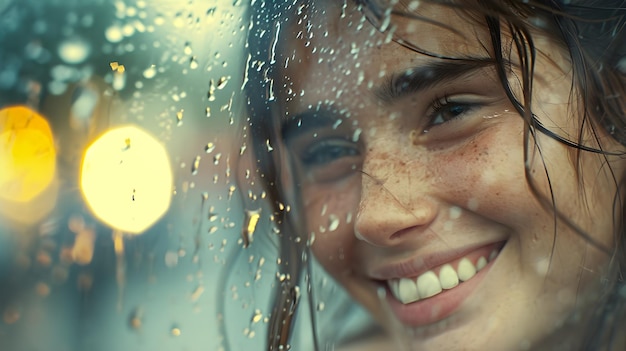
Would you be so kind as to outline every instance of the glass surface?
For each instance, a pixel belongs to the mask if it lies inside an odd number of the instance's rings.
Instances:
[[[620,1],[462,1],[354,0],[274,1],[206,0],[0,0],[0,350],[345,350],[624,350],[626,341],[621,330],[626,314],[624,201],[626,132],[626,2]]]

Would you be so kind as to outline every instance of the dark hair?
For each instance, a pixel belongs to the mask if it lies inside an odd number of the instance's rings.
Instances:
[[[626,145],[626,0],[537,0],[478,0],[474,1],[428,0],[455,8],[488,28],[500,81],[510,100],[526,123],[525,144],[531,143],[536,132],[543,133],[572,148],[579,155],[587,152],[600,154],[604,157],[617,156],[624,159],[624,150],[604,150],[600,135],[608,134],[622,146]],[[307,252],[305,233],[294,224],[298,221],[297,206],[293,206],[290,214],[285,211],[284,202],[298,204],[294,183],[286,187],[279,168],[282,150],[276,148],[270,151],[263,146],[281,138],[276,112],[278,101],[274,100],[273,85],[274,70],[280,69],[281,62],[275,61],[272,43],[281,27],[294,15],[306,6],[306,2],[272,4],[260,0],[252,9],[253,26],[249,36],[250,55],[247,87],[250,116],[249,132],[253,142],[258,170],[275,210],[275,221],[281,232],[280,252],[284,263],[281,267],[290,278],[282,282],[277,291],[269,337],[271,350],[287,344],[289,325],[297,302],[294,290],[304,267],[301,259]],[[579,101],[583,107],[579,123],[580,128],[578,140],[571,140],[543,126],[532,112],[531,101],[536,50],[533,39],[538,31],[561,45],[571,64],[573,81],[570,95],[571,101]],[[618,179],[613,175],[618,191],[613,201],[619,215],[614,220],[617,229],[614,235],[614,247],[608,248],[597,242],[574,222],[559,212],[552,197],[541,195],[532,181],[528,165],[525,177],[535,195],[546,209],[555,213],[555,220],[562,220],[592,245],[607,253],[611,258],[614,279],[607,283],[607,292],[597,304],[596,319],[588,323],[588,336],[580,349],[598,349],[601,345],[610,349],[617,346],[611,344],[620,321],[626,312],[626,305],[623,300],[622,277],[626,269],[626,238],[624,197],[621,188],[625,179]],[[412,17],[410,13],[396,10],[403,7],[408,8],[406,1],[355,0],[371,22],[385,32],[384,17],[391,14]],[[502,30],[512,37],[513,50],[507,52],[517,56],[521,71],[522,95],[517,96],[507,80],[508,66]],[[400,37],[394,37],[394,41],[420,54],[439,56],[412,44]],[[583,128],[590,128],[596,146],[586,145],[583,139]],[[397,5],[391,10],[389,2]]]

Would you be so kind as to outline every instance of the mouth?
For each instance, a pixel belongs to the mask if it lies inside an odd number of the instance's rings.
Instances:
[[[468,298],[478,285],[499,255],[505,245],[505,241],[482,247],[455,259],[444,263],[418,275],[384,280],[380,282],[386,285],[389,293],[387,299],[393,312],[404,325],[420,326],[437,322],[449,316]]]
[[[461,284],[470,280],[490,263],[497,258],[501,247],[494,248],[484,248],[430,270],[415,277],[391,279],[387,280],[387,284],[393,296],[404,305],[435,296],[447,290],[453,289]]]

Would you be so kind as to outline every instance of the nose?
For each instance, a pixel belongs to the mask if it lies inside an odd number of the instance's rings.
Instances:
[[[376,178],[370,173],[363,175],[361,197],[355,221],[355,234],[358,239],[365,241],[372,245],[382,247],[399,246],[414,242],[418,235],[426,230],[436,217],[438,212],[436,200],[428,196],[425,190],[429,186],[424,182],[411,177],[411,172],[406,169],[407,165],[404,169],[394,172],[384,179]],[[382,169],[386,166],[379,165],[378,169]]]

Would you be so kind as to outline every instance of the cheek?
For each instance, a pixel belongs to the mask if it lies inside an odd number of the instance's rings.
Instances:
[[[305,201],[305,206],[307,225],[312,251],[316,258],[329,273],[336,277],[349,269],[348,265],[352,260],[352,251],[356,239],[353,224],[360,194],[358,177],[354,176],[339,186],[309,185],[304,187],[303,194]]]
[[[521,207],[525,209],[535,206],[535,202],[528,190],[524,174],[523,131],[523,122],[519,116],[511,114],[503,117],[501,122],[484,131],[474,139],[461,147],[452,151],[436,156],[437,160],[433,160],[432,164],[437,165],[434,169],[439,197],[445,201],[495,221],[510,224],[526,225],[527,223],[519,218]]]

